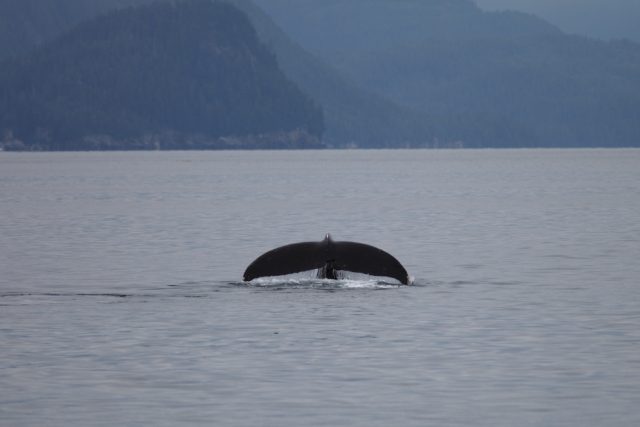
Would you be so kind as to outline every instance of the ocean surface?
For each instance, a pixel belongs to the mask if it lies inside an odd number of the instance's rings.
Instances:
[[[0,153],[0,426],[165,426],[188,425],[249,426],[640,426],[640,150],[519,150],[56,153]],[[314,279],[312,273],[242,283],[245,266],[265,251],[287,243],[322,239],[329,231],[335,240],[361,241],[385,249],[404,264],[415,283],[404,287],[389,279],[355,276],[336,281]]]

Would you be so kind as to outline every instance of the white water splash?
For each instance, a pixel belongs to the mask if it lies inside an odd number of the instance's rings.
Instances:
[[[348,278],[336,280],[328,279],[322,279],[303,277],[277,276],[279,277],[268,277],[255,279],[246,283],[250,286],[258,288],[295,289],[318,289],[327,290],[350,289],[391,289],[403,286],[399,283],[393,283],[384,281],[369,277],[365,279],[353,278]]]

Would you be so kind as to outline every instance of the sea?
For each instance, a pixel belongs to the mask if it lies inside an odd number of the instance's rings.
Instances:
[[[640,425],[640,149],[523,149],[519,150],[386,150],[0,153],[0,426],[11,426],[636,426]],[[242,282],[244,269],[259,255],[278,246],[301,241],[320,241],[328,232],[334,239],[367,243],[389,252],[407,268],[413,283],[407,287],[387,278],[349,274],[339,280],[316,279],[313,272]]]

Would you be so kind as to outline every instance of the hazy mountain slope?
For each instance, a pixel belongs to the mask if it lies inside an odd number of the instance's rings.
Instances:
[[[532,16],[518,13],[490,13],[481,11],[472,2],[464,0],[354,0],[349,2],[300,0],[256,0],[291,34],[303,41],[303,45],[345,72],[365,87],[399,103],[440,118],[436,133],[447,139],[458,138],[467,146],[557,145],[562,146],[617,146],[640,145],[640,47],[632,43],[605,43],[595,40],[565,35],[554,27]],[[499,128],[513,129],[500,134]]]
[[[272,54],[260,43],[254,29],[244,13],[225,3],[214,3],[204,0],[191,0],[175,4],[162,3],[114,12],[85,23],[27,55],[4,65],[0,72],[0,128],[27,145],[47,149],[139,148],[144,137],[171,133],[190,140],[268,134],[306,133],[320,137],[323,130],[322,111],[284,76]],[[169,141],[169,148],[187,148],[174,141]],[[108,147],[96,146],[96,141],[108,141]]]
[[[352,144],[365,147],[402,146],[417,146],[430,144],[434,137],[435,121],[424,114],[405,108],[399,107],[381,97],[360,88],[315,56],[310,54],[293,41],[259,8],[251,0],[233,0],[234,3],[247,12],[258,32],[262,41],[275,52],[282,68],[288,76],[324,107],[326,128],[325,139],[329,144],[340,146]]]
[[[306,49],[335,61],[336,56],[340,57],[362,51],[383,50],[403,45],[416,44],[432,39],[471,40],[479,38],[495,38],[558,34],[559,30],[546,22],[531,15],[515,12],[485,13],[469,0],[318,0],[252,0],[268,13],[289,35]]]
[[[536,136],[536,145],[591,146],[623,145],[640,145],[640,46],[629,43],[613,43],[597,42],[579,37],[551,36],[527,40],[480,40],[463,44],[440,41],[419,46],[399,48],[385,54],[386,61],[380,62],[381,53],[364,56],[354,65],[353,72],[362,76],[362,82],[370,87],[383,88],[383,92],[398,102],[441,115],[480,113],[502,118],[501,122],[516,122],[526,125]]]

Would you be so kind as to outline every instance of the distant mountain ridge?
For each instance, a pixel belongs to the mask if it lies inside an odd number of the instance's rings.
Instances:
[[[515,12],[484,12],[470,0],[352,0],[348,2],[337,0],[255,0],[280,26],[305,47],[351,77],[365,88],[404,106],[425,112],[433,121],[435,135],[445,140],[459,140],[463,146],[640,146],[640,45],[630,42],[606,42],[563,34],[559,29],[532,15]]]
[[[640,2],[633,0],[520,0],[474,0],[480,7],[486,10],[503,10],[508,9],[522,11],[537,15],[555,24],[568,33],[609,40],[629,39],[640,43]]]
[[[321,109],[282,74],[273,55],[261,45],[251,24],[242,12],[227,3],[213,3],[207,0],[189,0],[175,3],[160,3],[112,12],[87,22],[19,59],[5,64],[0,71],[0,129],[5,129],[4,144],[7,149],[31,148],[60,150],[81,149],[196,148],[317,148],[324,128]]]

